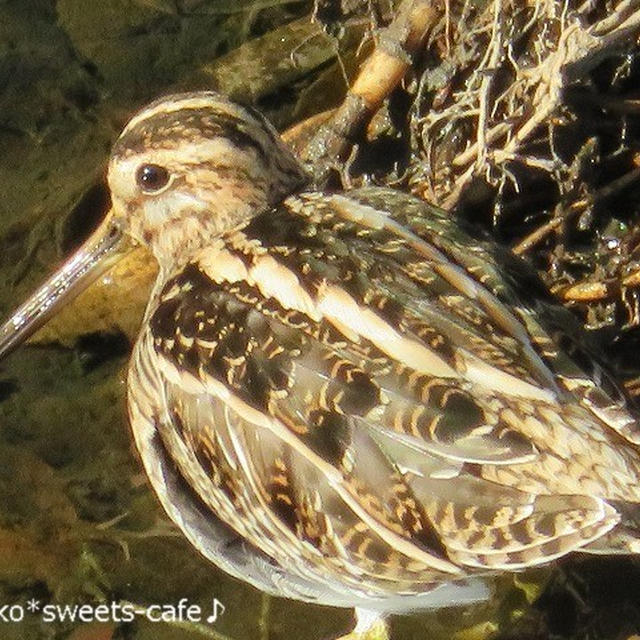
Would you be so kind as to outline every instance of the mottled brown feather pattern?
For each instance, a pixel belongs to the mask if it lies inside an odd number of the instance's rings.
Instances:
[[[179,95],[153,104],[132,119],[115,147],[109,174],[118,224],[153,250],[162,269],[130,367],[129,400],[133,430],[147,470],[167,511],[205,556],[269,592],[332,604],[355,603],[388,611],[416,606],[442,582],[536,565],[584,548],[639,550],[632,527],[618,527],[622,513],[639,501],[638,426],[623,397],[562,317],[552,313],[521,266],[495,248],[474,240],[444,212],[395,190],[366,188],[344,193],[301,192],[306,174],[263,117],[213,93]],[[172,180],[158,193],[142,193],[131,176],[146,161],[165,166]],[[241,538],[241,553],[218,542],[229,529]],[[212,521],[223,534],[203,534]]]
[[[318,580],[355,584],[371,594],[427,591],[459,566],[470,572],[535,565],[586,545],[612,528],[619,517],[605,499],[635,500],[632,483],[639,469],[636,449],[619,447],[614,425],[608,425],[582,403],[580,369],[565,355],[558,361],[550,339],[524,306],[514,315],[531,340],[522,345],[514,335],[513,319],[500,324],[482,301],[467,295],[473,284],[498,282],[498,268],[484,248],[462,249],[470,241],[440,212],[410,200],[411,218],[392,192],[369,189],[350,194],[354,206],[385,203],[389,217],[400,211],[414,233],[444,252],[451,242],[462,248],[449,256],[459,273],[443,275],[392,230],[368,227],[343,217],[344,200],[338,208],[305,193],[225,234],[166,281],[153,304],[148,326],[160,371],[174,370],[165,376],[178,432],[159,427],[183,474],[224,518],[258,548],[286,532],[290,543],[266,551],[282,565],[295,561]],[[343,289],[358,307],[371,309],[381,321],[376,330],[388,328],[435,353],[456,374],[444,377],[413,368],[412,358],[395,359],[366,337],[333,318],[320,301],[329,284]],[[268,426],[247,419],[221,400],[209,399],[214,408],[196,411],[185,408],[196,400],[174,386],[175,370],[206,391],[215,380],[242,403],[282,425],[299,444],[294,449]],[[503,280],[489,292],[499,304],[521,305]],[[497,370],[527,383],[510,391],[507,378],[492,384]],[[469,353],[482,362],[484,381],[466,376],[468,366],[478,366]],[[598,450],[609,464],[598,471],[591,456]],[[549,389],[545,382],[562,373],[568,378]],[[331,477],[316,459],[334,469]],[[289,282],[278,281],[288,273],[295,277]]]

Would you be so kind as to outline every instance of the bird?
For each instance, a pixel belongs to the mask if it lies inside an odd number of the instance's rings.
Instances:
[[[315,189],[308,173],[263,114],[211,91],[162,96],[132,117],[115,143],[107,166],[112,211],[85,244],[0,329],[0,354],[5,355],[109,265],[139,243],[149,248],[160,266],[128,368],[127,401],[132,434],[151,486],[168,515],[202,556],[235,577],[276,596],[357,610],[354,638],[381,627],[389,614],[473,601],[487,596],[486,576],[547,564],[574,552],[638,554],[640,535],[633,517],[640,500],[640,433],[631,403],[564,314],[536,291],[535,280],[514,256],[465,229],[447,212],[401,190],[371,186],[335,191]]]

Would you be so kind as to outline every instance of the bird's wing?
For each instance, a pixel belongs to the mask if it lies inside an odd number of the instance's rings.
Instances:
[[[415,222],[401,226],[396,218],[380,212],[376,203],[339,196],[323,199],[313,194],[288,200],[285,208],[266,213],[226,237],[165,284],[149,322],[153,351],[166,385],[166,418],[162,435],[189,482],[229,524],[273,556],[317,567],[319,553],[327,571],[409,588],[427,573],[456,575],[459,565],[480,568],[517,568],[537,564],[579,548],[612,528],[619,517],[604,500],[608,487],[597,478],[571,477],[576,469],[589,473],[580,457],[598,447],[606,453],[621,485],[635,473],[635,458],[611,452],[604,421],[577,401],[568,376],[560,381],[552,339],[522,307],[515,311],[502,302],[504,281],[461,231],[450,241],[442,229],[425,226],[418,237]],[[578,366],[567,359],[561,371],[579,373]],[[279,549],[277,532],[291,543]],[[443,251],[455,239],[456,250]],[[454,234],[441,219],[439,225]]]

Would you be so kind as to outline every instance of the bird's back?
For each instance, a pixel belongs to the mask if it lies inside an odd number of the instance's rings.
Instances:
[[[426,592],[440,582],[476,572],[511,570],[536,565],[593,544],[606,546],[621,518],[616,505],[640,501],[636,421],[612,385],[605,391],[597,374],[580,366],[568,346],[575,338],[545,324],[534,303],[517,292],[488,249],[475,241],[441,211],[399,192],[370,188],[337,195],[302,193],[224,234],[165,279],[153,301],[133,360],[130,393],[134,433],[145,398],[162,397],[165,404],[150,419],[182,478],[210,511],[251,546],[293,575],[306,576],[330,589],[354,590],[381,599]],[[614,543],[635,549],[632,533]],[[161,395],[144,388],[151,384],[162,387]]]

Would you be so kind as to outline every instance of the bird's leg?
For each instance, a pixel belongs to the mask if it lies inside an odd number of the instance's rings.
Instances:
[[[378,612],[356,607],[354,611],[356,622],[354,630],[348,634],[337,640],[389,640],[388,626],[383,616]]]

